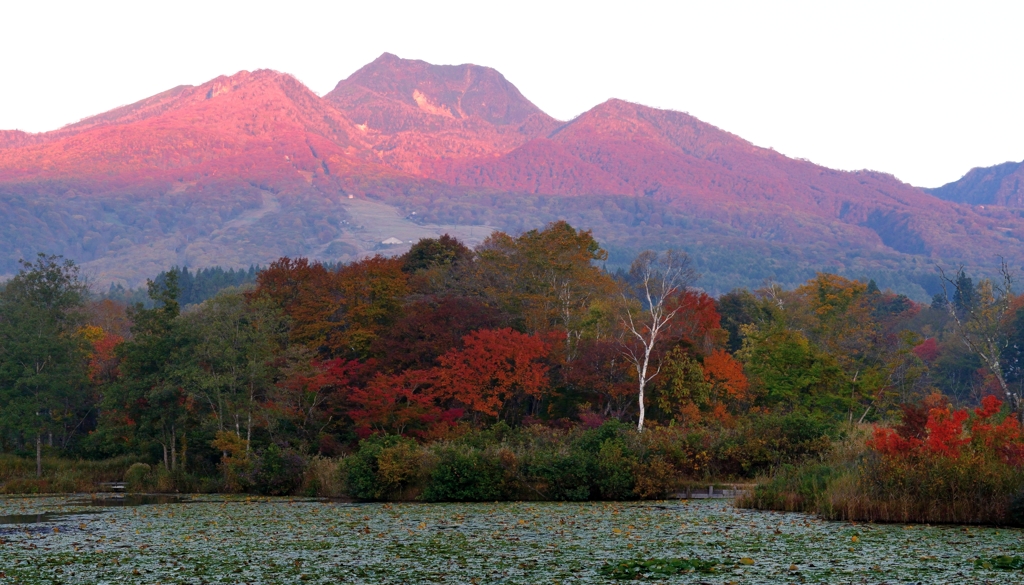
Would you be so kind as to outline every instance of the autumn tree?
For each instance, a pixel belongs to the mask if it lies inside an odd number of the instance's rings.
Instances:
[[[343,423],[347,412],[352,406],[349,396],[353,387],[364,386],[375,374],[376,364],[372,359],[366,362],[336,358],[328,360],[302,359],[309,356],[300,354],[284,371],[281,380],[269,391],[265,405],[269,430],[272,437],[280,441],[289,440],[302,450],[309,451],[322,448],[330,433]]]
[[[563,368],[562,374],[565,384],[574,390],[581,410],[593,410],[602,417],[609,417],[622,420],[635,404],[635,374],[631,375],[631,363],[623,356],[620,342],[613,337],[583,339],[578,347],[578,355],[570,368]]]
[[[726,345],[727,350],[734,353],[742,348],[743,335],[740,326],[753,324],[763,321],[767,316],[762,309],[760,301],[753,293],[746,289],[737,289],[719,296],[716,302],[716,307],[719,314],[721,327],[728,333]]]
[[[416,301],[403,307],[401,317],[377,338],[371,348],[371,353],[379,359],[382,366],[391,371],[399,371],[407,369],[429,369],[437,365],[437,358],[448,351],[461,348],[463,339],[467,334],[480,329],[492,329],[498,327],[502,320],[499,310],[487,305],[479,297],[446,296],[438,298]]]
[[[378,374],[365,385],[352,387],[349,391],[348,399],[353,406],[349,412],[358,433],[362,436],[372,432],[399,435],[411,435],[422,439],[435,438],[443,434],[464,412],[461,408],[443,408],[440,403],[434,371],[407,370],[396,374]]]
[[[845,380],[848,422],[862,421],[872,412],[891,410],[902,397],[906,397],[914,392],[922,371],[912,351],[921,337],[904,329],[901,324],[918,311],[918,306],[904,296],[881,291],[873,284],[826,273],[821,273],[790,293],[782,295],[787,301],[784,311],[787,326],[807,337],[817,351],[823,352],[843,370]]]
[[[683,304],[673,301],[695,282],[698,276],[685,253],[669,250],[660,254],[653,251],[642,252],[632,263],[629,273],[629,285],[623,294],[624,306],[622,321],[624,332],[622,343],[624,354],[634,367],[637,379],[639,415],[637,429],[642,432],[646,414],[645,393],[647,385],[660,372],[661,362],[656,350],[676,318],[683,309]]]
[[[737,414],[751,403],[753,398],[742,364],[726,351],[717,348],[704,356],[694,355],[677,345],[665,358],[662,373],[663,377],[658,386],[656,403],[661,410],[680,422],[698,422],[704,418],[710,418],[724,424],[731,424]]]
[[[989,279],[984,279],[974,286],[964,273],[963,268],[959,268],[954,278],[950,277],[940,268],[944,294],[956,337],[970,352],[977,356],[995,379],[1001,392],[1007,399],[1022,421],[1024,421],[1024,395],[1010,389],[1003,366],[1003,353],[1009,349],[1011,339],[1007,334],[1007,323],[1012,320],[1012,310],[1015,298],[1012,289],[1012,279],[1005,261],[1002,265],[1002,283],[996,283]]]
[[[757,387],[757,402],[767,407],[787,410],[804,409],[835,413],[846,412],[850,401],[843,391],[846,387],[844,373],[832,357],[817,349],[802,332],[787,327],[783,321],[776,320],[768,323],[744,326],[744,347],[737,355],[745,365],[745,370]]]
[[[306,258],[292,259],[286,257],[273,262],[269,267],[258,274],[256,289],[248,294],[250,299],[261,297],[267,298],[284,312],[291,321],[290,337],[292,341],[303,344],[313,350],[326,352],[333,332],[342,320],[342,299],[337,282],[337,274],[318,262],[309,262]]]
[[[473,252],[455,237],[446,234],[438,238],[425,238],[420,240],[410,248],[409,252],[402,256],[402,271],[412,273],[437,268],[448,267],[467,262],[472,260]]]
[[[409,293],[407,274],[402,271],[403,260],[376,256],[343,266],[337,271],[328,270],[324,265],[303,259],[293,260],[283,257],[257,276],[257,289],[249,294],[250,298],[265,296],[282,309],[292,322],[291,339],[316,351],[323,357],[366,358],[374,340],[390,327],[400,314],[403,300]]]
[[[589,231],[578,231],[562,220],[550,224],[542,230],[531,230],[516,238],[500,232],[493,233],[477,250],[474,277],[476,289],[514,319],[516,327],[534,334],[554,329],[563,330],[566,362],[575,358],[578,341],[611,315],[610,307],[601,303],[616,290],[612,279],[593,263],[607,259],[607,252],[602,249]]]
[[[542,361],[550,350],[548,344],[538,338],[506,328],[497,330],[481,330],[471,333],[464,338],[462,349],[450,351],[439,358],[440,366],[435,372],[439,395],[464,407],[472,413],[489,417],[499,417],[511,400],[523,397],[540,399],[548,389],[547,367]]]
[[[328,337],[328,345],[335,355],[365,358],[369,355],[370,348],[376,339],[390,328],[401,314],[402,304],[409,291],[406,273],[402,271],[403,263],[402,259],[374,256],[344,266],[338,271],[336,293],[340,301],[342,316],[340,326]]]

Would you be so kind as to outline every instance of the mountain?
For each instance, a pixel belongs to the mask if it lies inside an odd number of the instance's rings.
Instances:
[[[496,70],[475,65],[439,66],[416,60],[406,60],[386,53],[338,84],[323,99],[343,111],[361,127],[380,163],[419,175],[423,161],[492,155],[507,152],[539,136],[547,135],[561,125],[530,102]]]
[[[220,77],[198,86],[182,86],[48,133],[0,132],[0,274],[14,272],[17,259],[42,251],[61,253],[80,262],[102,287],[112,281],[132,286],[172,265],[243,267],[287,255],[346,261],[371,253],[399,253],[414,239],[451,232],[476,244],[495,228],[519,232],[560,218],[593,232],[610,249],[610,266],[623,266],[641,248],[680,247],[691,253],[711,292],[760,284],[766,277],[791,286],[822,270],[868,278],[923,298],[937,287],[935,264],[965,263],[976,275],[992,273],[1000,255],[1024,265],[1024,219],[1004,207],[981,208],[948,201],[882,173],[836,171],[761,148],[687,114],[610,99],[566,123],[551,119],[496,70],[474,65],[440,66],[385,54],[345,79],[321,99],[288,74],[264,70]],[[997,176],[989,172],[971,185],[991,185]],[[380,244],[393,236],[404,243],[393,247]],[[1014,173],[998,175],[999,191]]]
[[[25,132],[17,130],[0,130],[0,148],[6,148],[15,147],[30,143],[33,137],[29,134]]]
[[[284,183],[310,183],[309,174],[329,174],[328,162],[344,168],[358,163],[351,153],[367,150],[361,134],[346,117],[290,76],[267,70],[220,77],[198,87],[181,86],[139,102],[98,115],[41,136],[13,134],[6,142],[12,147],[0,151],[0,181],[38,182],[66,181],[103,190],[154,184],[162,181],[183,182],[189,177],[262,175]]]
[[[880,172],[838,172],[761,148],[684,113],[660,110],[612,99],[588,111],[545,138],[538,138],[503,155],[448,161],[433,168],[433,177],[455,185],[540,195],[575,196],[598,194],[642,198],[714,224],[746,239],[810,247],[825,247],[828,252],[806,260],[829,264],[839,269],[871,270],[855,259],[866,254],[888,256],[890,260],[954,258],[974,264],[986,264],[993,249],[1021,251],[1021,221],[1008,214],[983,214],[936,198]]]
[[[937,197],[945,200],[974,205],[990,205],[1014,208],[1024,208],[1024,163],[1007,162],[996,166],[972,169],[960,179],[937,188],[925,190]]]
[[[341,175],[374,176],[391,172],[363,160],[370,146],[347,117],[289,75],[264,70],[220,77],[197,87],[183,86],[42,135],[6,134],[0,156],[0,241],[8,252],[0,260],[0,273],[14,271],[16,260],[39,251],[58,252],[82,262],[97,280],[135,285],[169,266],[187,264],[194,266],[264,264],[284,254],[313,254],[339,237],[348,215],[335,202],[342,194]]]

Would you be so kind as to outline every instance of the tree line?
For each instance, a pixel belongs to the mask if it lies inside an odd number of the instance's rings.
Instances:
[[[1021,413],[1024,300],[1012,292],[1012,280],[974,282],[961,270],[947,278],[948,292],[926,306],[864,282],[824,273],[789,291],[770,283],[757,290],[737,289],[714,299],[699,288],[700,278],[686,254],[671,251],[639,253],[628,271],[608,272],[599,267],[608,255],[590,233],[556,222],[517,236],[497,232],[474,250],[448,236],[422,240],[400,257],[375,256],[340,266],[284,257],[254,274],[254,280],[185,306],[183,289],[195,275],[172,269],[149,283],[146,304],[91,298],[72,262],[46,255],[28,264],[0,290],[0,450],[41,459],[44,452],[94,459],[131,455],[175,473],[219,475],[270,452],[329,457],[349,453],[370,437],[399,436],[424,444],[447,441],[500,424],[505,428],[595,428],[606,421],[627,422],[643,433],[649,428],[748,429],[774,416],[822,435],[855,423],[896,420],[903,406],[942,397],[960,404],[978,404],[985,395],[999,395],[1008,410]],[[766,448],[749,432],[732,454]],[[738,463],[735,469],[751,474],[763,468]]]

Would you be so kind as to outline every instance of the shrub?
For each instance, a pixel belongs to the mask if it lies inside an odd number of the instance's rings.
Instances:
[[[124,478],[127,490],[131,492],[142,492],[150,489],[152,479],[150,465],[139,462],[131,465],[125,473]]]
[[[947,409],[931,409],[923,419],[918,408],[903,408],[906,420],[894,428],[876,427],[868,440],[858,442],[858,449],[846,448],[845,452],[824,463],[807,463],[801,466],[782,466],[740,504],[760,508],[815,511],[826,518],[863,521],[1008,524],[1020,522],[1020,511],[1024,506],[1017,500],[1024,491],[1024,438],[1017,420],[1001,412],[1001,401],[986,396],[981,407],[972,413]]]
[[[177,491],[175,479],[172,473],[164,467],[158,464],[155,469],[153,481],[154,490],[159,493],[169,493]]]
[[[663,456],[652,456],[643,463],[636,466],[636,481],[634,489],[634,493],[642,499],[660,499],[669,494],[679,481],[678,473],[674,466]]]
[[[544,499],[559,501],[585,501],[591,498],[591,473],[594,467],[594,456],[580,449],[568,449],[564,451],[546,450],[534,453],[524,462],[523,473],[527,480]]]
[[[757,484],[754,490],[738,501],[739,506],[752,508],[803,512],[820,510],[819,503],[833,481],[844,474],[843,470],[832,464],[817,462],[810,462],[800,465],[785,465],[769,478]]]
[[[73,460],[47,457],[43,459],[43,478],[36,478],[35,458],[23,458],[10,454],[0,454],[0,491],[7,493],[52,493],[95,492],[103,489],[102,484],[106,482],[121,481],[127,469],[137,460],[133,457],[119,457],[100,461],[82,460]]]
[[[807,458],[819,458],[827,455],[835,440],[841,437],[836,425],[832,422],[817,416],[799,412],[783,414],[767,414],[746,417],[740,421],[735,429],[720,431],[718,444],[711,444],[708,458],[710,475],[719,476],[750,477],[770,472],[781,465],[797,463]]]
[[[632,499],[634,495],[634,488],[637,482],[633,472],[638,463],[623,440],[619,438],[608,438],[601,444],[596,457],[596,472],[594,477],[598,495],[601,499],[612,500]]]
[[[1007,516],[1008,523],[1015,526],[1024,527],[1024,489],[1023,489],[1011,500]]]
[[[283,449],[272,443],[264,450],[254,456],[252,468],[244,478],[243,482],[249,490],[255,493],[266,495],[286,495],[294,493],[302,481],[305,462],[302,456],[296,452],[289,449]]]
[[[1023,458],[1024,442],[1020,426],[1016,419],[1002,412],[1002,401],[988,395],[974,412],[934,407],[929,412],[922,433],[909,434],[907,421],[895,429],[875,428],[872,437],[866,443],[872,456],[866,459],[860,471],[856,488],[832,494],[829,503],[833,516],[838,518],[904,522],[908,521],[974,523],[1012,523],[1012,505],[1014,496],[1024,490]]]
[[[52,493],[49,479],[37,479],[17,478],[5,482],[0,488],[0,492],[7,494],[33,494]]]
[[[360,442],[358,451],[346,458],[343,467],[345,475],[345,491],[356,499],[383,501],[408,497],[407,489],[416,487],[417,480],[422,476],[422,455],[417,444],[410,439],[394,435],[380,435],[370,437]]]
[[[956,459],[942,456],[929,456],[913,459],[876,456],[867,459],[850,480],[830,487],[827,500],[820,511],[828,517],[836,519],[893,522],[976,523],[1001,524],[1008,522],[1011,498],[1024,486],[1024,478],[1020,473],[977,457],[962,455]]]
[[[436,461],[422,496],[424,501],[482,501],[502,499],[506,496],[504,485],[504,475],[502,467],[497,457],[469,447],[454,445],[445,445],[435,451]]]

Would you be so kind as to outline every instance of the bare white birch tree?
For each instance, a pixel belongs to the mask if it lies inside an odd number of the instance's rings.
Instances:
[[[1013,299],[1012,279],[1005,261],[1003,261],[1001,269],[1003,280],[1001,288],[989,279],[982,280],[974,290],[966,290],[970,281],[965,277],[962,265],[958,268],[955,278],[951,278],[940,268],[941,281],[946,305],[953,323],[954,331],[958,339],[973,353],[979,357],[998,382],[1003,393],[1020,419],[1024,422],[1024,397],[1010,389],[1002,365],[1002,354],[1009,344],[1009,340],[1005,334],[1004,319]],[[950,299],[950,288],[954,292]]]
[[[629,272],[630,280],[623,297],[625,307],[622,319],[625,331],[622,341],[625,356],[633,365],[637,375],[639,412],[638,431],[643,431],[645,419],[645,390],[648,383],[660,372],[661,362],[654,350],[683,306],[674,300],[699,278],[686,253],[670,250],[660,254],[649,250],[639,254],[632,264]]]

